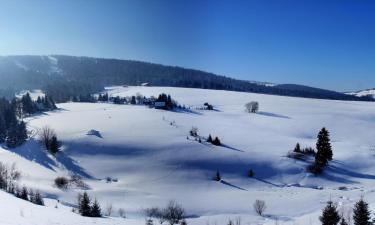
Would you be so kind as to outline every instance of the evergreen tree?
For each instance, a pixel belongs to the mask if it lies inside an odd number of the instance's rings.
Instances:
[[[33,203],[38,205],[42,205],[43,207],[44,203],[43,199],[41,195],[37,190],[34,195],[34,199]]]
[[[26,187],[23,187],[20,194],[20,198],[25,200],[29,201],[28,195],[28,191]]]
[[[340,221],[340,225],[350,225],[346,222],[345,218],[342,217]]]
[[[90,205],[91,201],[87,193],[85,191],[82,196],[79,197],[79,212],[82,216],[86,216],[87,217],[91,215],[91,209]]]
[[[301,152],[300,144],[298,143],[297,143],[294,149],[294,152],[299,153]]]
[[[324,128],[322,128],[318,135],[318,138],[316,146],[317,150],[317,152],[315,156],[315,166],[317,170],[321,171],[321,169],[327,165],[330,160],[332,160],[333,155],[329,137],[329,132]]]
[[[51,139],[50,143],[49,144],[49,150],[52,154],[56,154],[59,150],[60,151],[61,144],[58,140],[55,134]]]
[[[354,205],[353,214],[354,225],[371,225],[372,223],[370,222],[371,218],[370,215],[371,213],[369,209],[368,210],[368,205],[362,198]]]
[[[4,143],[6,139],[7,134],[6,123],[4,117],[2,113],[0,113],[0,143]]]
[[[215,137],[215,138],[212,142],[213,146],[214,145],[220,146],[221,144],[220,139],[217,137]]]
[[[220,181],[221,180],[221,176],[219,171],[217,171],[214,178],[215,181]]]
[[[340,219],[340,217],[337,211],[337,210],[336,206],[331,202],[333,201],[329,201],[327,204],[327,205],[323,210],[322,216],[320,218],[321,223],[322,221],[322,225],[336,225],[339,223]]]
[[[210,134],[207,139],[207,142],[212,143],[212,138]]]
[[[91,216],[94,217],[100,217],[102,216],[101,211],[100,205],[99,204],[97,200],[95,199],[91,208]]]

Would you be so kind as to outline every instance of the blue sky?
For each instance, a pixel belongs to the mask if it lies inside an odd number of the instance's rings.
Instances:
[[[367,0],[268,0],[218,1],[198,0],[194,1],[172,0],[136,0],[132,1],[120,0],[0,0],[0,55],[29,54],[62,54],[139,60],[198,69],[241,79],[265,81],[280,83],[298,83],[341,91],[362,89],[375,87],[375,1]]]

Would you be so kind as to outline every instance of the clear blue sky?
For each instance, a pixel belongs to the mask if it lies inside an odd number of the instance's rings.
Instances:
[[[367,0],[305,0],[257,0],[229,1],[136,0],[132,1],[120,0],[12,0],[6,1],[0,0],[0,55],[29,54],[59,54],[128,59],[132,59],[199,69],[241,79],[265,81],[280,83],[297,83],[342,91],[375,87],[375,1]]]

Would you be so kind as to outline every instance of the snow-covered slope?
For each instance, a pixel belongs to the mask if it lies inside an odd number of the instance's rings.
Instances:
[[[369,96],[373,97],[375,100],[375,89],[366,89],[368,90],[364,90],[356,92],[351,92],[345,94],[353,95],[358,97]]]
[[[373,207],[375,200],[374,184],[375,116],[375,104],[368,102],[350,102],[307,99],[225,91],[161,87],[111,87],[106,90],[113,96],[130,96],[139,93],[146,96],[156,96],[163,92],[169,94],[181,104],[197,109],[207,102],[214,105],[215,111],[174,112],[152,109],[142,106],[95,103],[67,103],[58,105],[60,110],[28,119],[29,129],[37,133],[40,128],[47,125],[55,129],[63,144],[63,151],[55,159],[43,151],[36,140],[32,139],[22,147],[14,150],[0,149],[1,162],[15,162],[24,175],[20,182],[40,190],[50,199],[47,207],[25,206],[20,214],[20,200],[7,195],[9,210],[15,210],[11,218],[6,217],[3,223],[24,224],[73,224],[144,224],[144,217],[139,213],[142,208],[154,206],[163,206],[172,199],[183,205],[190,217],[189,224],[226,224],[229,218],[242,217],[243,224],[275,224],[276,217],[280,224],[317,223],[321,209],[329,198],[347,208],[363,194]],[[75,173],[83,176],[91,188],[88,193],[101,202],[103,208],[111,202],[115,208],[124,208],[129,219],[104,218],[95,220],[79,217],[62,204],[74,204],[78,189],[63,191],[53,187],[53,181],[57,176]],[[303,146],[315,146],[317,132],[324,126],[331,132],[334,160],[323,176],[319,177],[306,173],[306,163],[286,158],[287,154],[298,141]],[[187,137],[192,126],[197,126],[201,136],[218,136],[225,146],[219,147],[199,142]],[[259,217],[253,212],[252,205],[256,199],[264,199],[267,204],[266,217]],[[244,103],[257,100],[260,104],[260,113],[250,115],[244,111]],[[223,182],[216,182],[211,179],[218,169],[221,173]],[[255,172],[255,178],[249,178],[245,175],[250,168]],[[118,182],[106,183],[105,177],[117,178]],[[59,199],[62,206],[55,210],[56,201],[52,199]],[[36,219],[42,214],[49,215],[40,222]]]

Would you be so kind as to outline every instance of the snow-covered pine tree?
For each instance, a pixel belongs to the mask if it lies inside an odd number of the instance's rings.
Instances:
[[[322,216],[319,218],[322,223],[322,225],[336,225],[339,223],[340,219],[336,206],[334,205],[332,201],[329,201],[324,209],[323,208]]]

